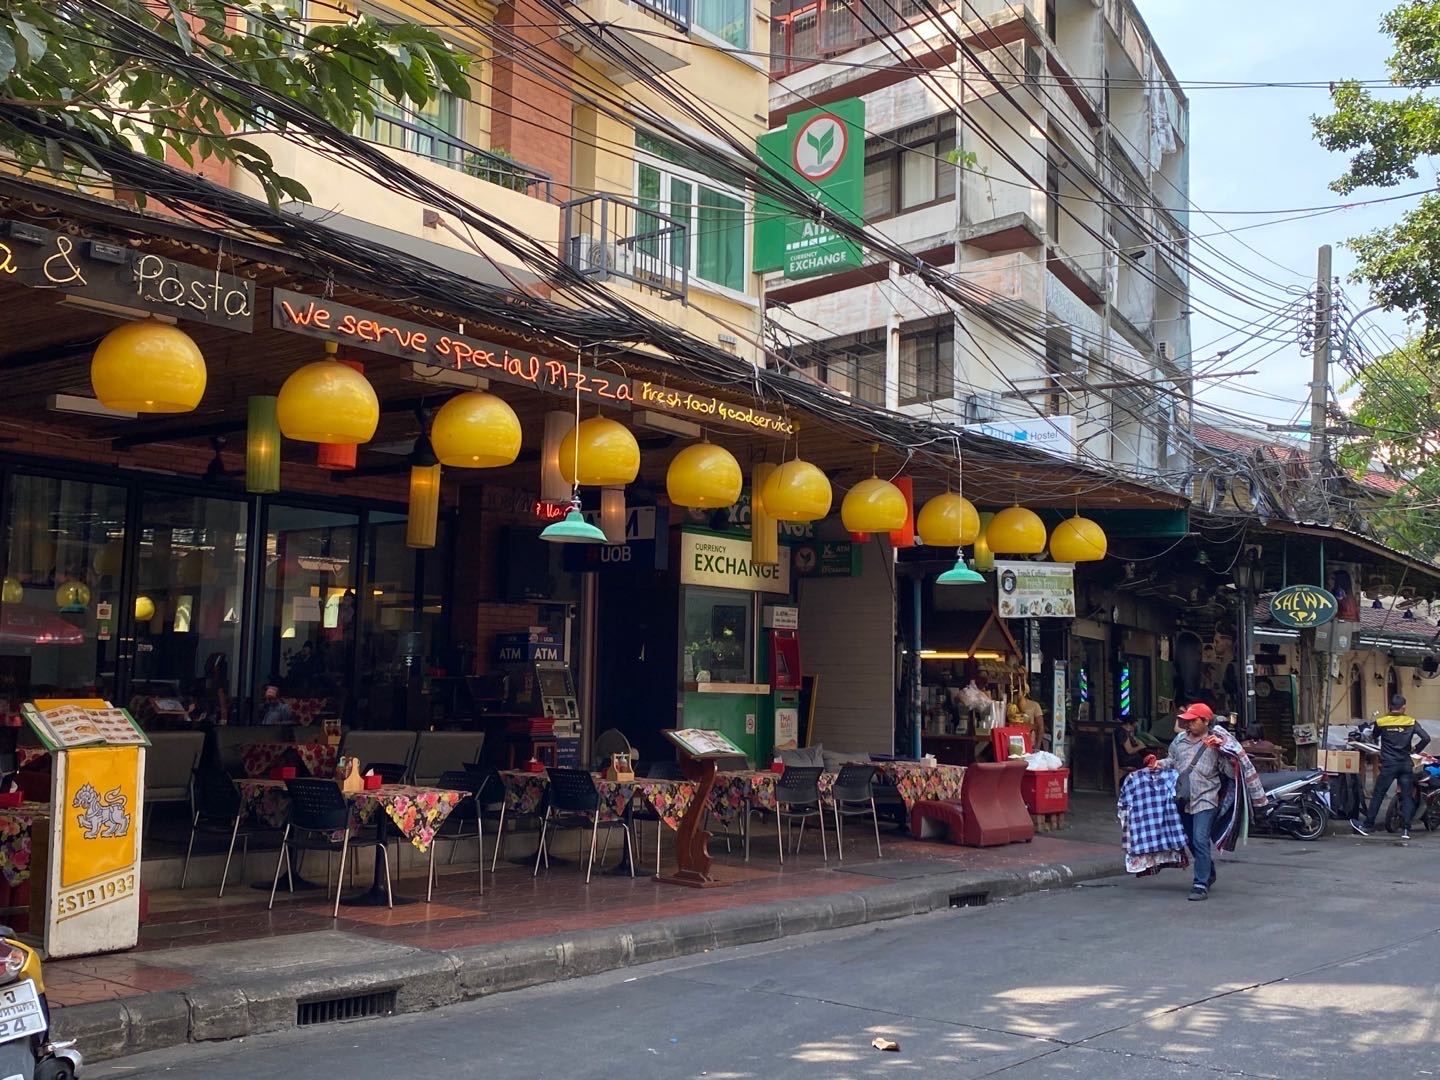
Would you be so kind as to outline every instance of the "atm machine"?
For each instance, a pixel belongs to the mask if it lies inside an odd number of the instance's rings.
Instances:
[[[766,606],[763,611],[763,624],[767,632],[773,730],[773,745],[778,746],[797,746],[802,744],[804,735],[799,729],[801,689],[802,685],[798,633],[798,608],[786,605]]]
[[[509,691],[505,711],[510,717],[506,732],[506,741],[513,744],[529,742],[542,761],[545,745],[553,739],[556,765],[575,767],[580,765],[580,717],[573,673],[565,657],[565,646],[559,639],[536,640],[537,635],[500,635],[497,639],[497,668],[507,674]]]

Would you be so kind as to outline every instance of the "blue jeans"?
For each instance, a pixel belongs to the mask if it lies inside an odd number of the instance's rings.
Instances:
[[[1193,813],[1182,813],[1181,818],[1188,840],[1194,867],[1194,884],[1198,887],[1209,889],[1214,873],[1214,868],[1212,852],[1212,835],[1214,823],[1218,813],[1217,809],[1207,809]]]

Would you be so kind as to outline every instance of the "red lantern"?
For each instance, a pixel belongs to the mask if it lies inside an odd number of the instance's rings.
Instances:
[[[317,445],[317,467],[330,470],[352,470],[356,468],[358,448],[357,444],[334,444],[322,443]],[[338,359],[337,361],[364,375],[364,363],[348,359]]]
[[[898,477],[891,482],[904,494],[907,508],[906,524],[900,529],[889,534],[893,546],[898,549],[911,547],[915,546],[916,539],[915,530],[915,517],[913,491],[913,480],[908,477]]]

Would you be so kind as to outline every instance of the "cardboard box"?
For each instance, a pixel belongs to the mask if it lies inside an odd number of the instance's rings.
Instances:
[[[1360,773],[1362,756],[1361,751],[1349,750],[1342,751],[1331,750],[1320,752],[1320,760],[1317,766],[1328,772],[1337,773]]]

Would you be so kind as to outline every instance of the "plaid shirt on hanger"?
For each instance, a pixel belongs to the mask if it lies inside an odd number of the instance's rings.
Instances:
[[[1175,790],[1178,774],[1173,770],[1143,768],[1130,774],[1123,783],[1117,806],[1126,827],[1127,855],[1139,855],[1187,849],[1187,839],[1175,800]]]

